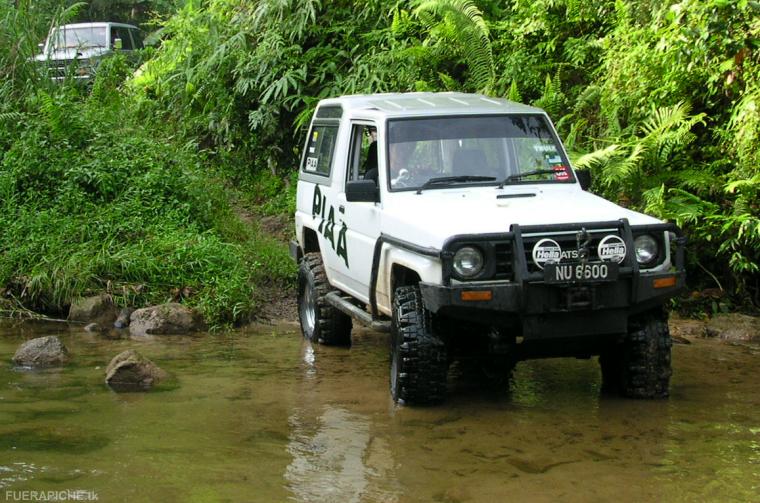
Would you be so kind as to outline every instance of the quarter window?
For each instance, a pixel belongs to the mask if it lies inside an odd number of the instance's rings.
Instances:
[[[132,36],[134,48],[137,49],[144,49],[142,35],[140,31],[136,29],[130,29],[130,32]]]
[[[116,39],[122,39],[122,50],[133,50],[133,46],[131,38],[128,29],[120,27],[111,27],[111,46],[114,47]]]
[[[338,131],[338,126],[330,125],[314,125],[310,133],[307,149],[302,170],[305,173],[315,174],[325,176],[329,176],[330,174],[334,149]]]

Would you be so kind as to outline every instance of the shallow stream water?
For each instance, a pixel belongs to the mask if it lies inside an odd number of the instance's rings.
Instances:
[[[389,399],[387,337],[358,329],[351,350],[313,346],[300,338],[297,325],[259,326],[224,334],[156,338],[151,340],[111,339],[62,325],[0,323],[0,501],[16,501],[22,491],[89,491],[101,501],[205,502],[224,501],[368,502],[381,501],[548,501],[760,501],[760,349],[700,339],[674,347],[672,397],[664,401],[628,401],[601,393],[597,361],[562,359],[519,363],[510,392],[487,392],[468,381],[452,381],[449,401],[436,408],[398,407]],[[115,394],[104,385],[104,369],[113,355],[134,347],[173,375],[174,379],[150,393]],[[59,335],[74,357],[71,363],[59,370],[25,371],[14,368],[9,359],[23,340],[49,334]]]

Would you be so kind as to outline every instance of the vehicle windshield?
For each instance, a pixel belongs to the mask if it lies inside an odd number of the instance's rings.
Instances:
[[[388,177],[390,190],[409,190],[448,187],[461,184],[570,183],[574,180],[569,164],[544,116],[539,114],[390,120],[388,127]]]
[[[99,27],[59,27],[52,38],[52,50],[58,50],[76,48],[107,47],[106,26]]]

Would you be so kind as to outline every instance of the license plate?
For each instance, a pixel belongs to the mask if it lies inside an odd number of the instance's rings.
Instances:
[[[617,280],[619,269],[619,264],[611,262],[596,262],[590,263],[544,264],[544,279],[546,283],[587,283],[608,282]]]

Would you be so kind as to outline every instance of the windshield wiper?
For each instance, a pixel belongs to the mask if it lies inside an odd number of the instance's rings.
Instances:
[[[522,173],[518,173],[510,175],[503,180],[499,185],[498,188],[503,188],[505,184],[525,177],[546,174],[553,174],[557,172],[552,169],[539,169],[537,170],[529,171]]]
[[[416,193],[421,194],[423,189],[425,189],[435,185],[452,185],[463,182],[470,182],[489,181],[496,180],[496,178],[491,176],[467,175],[462,175],[460,176],[434,177],[428,180],[419,187]]]

